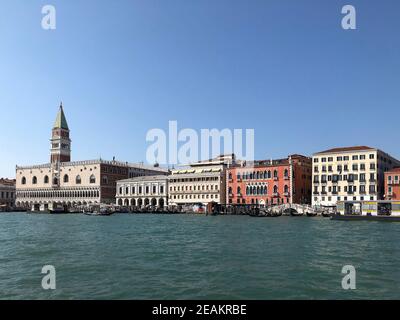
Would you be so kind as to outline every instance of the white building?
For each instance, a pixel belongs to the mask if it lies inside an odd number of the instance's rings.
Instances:
[[[173,170],[169,178],[169,204],[174,205],[186,205],[201,204],[206,205],[211,202],[219,204],[226,204],[226,167],[235,163],[235,156],[233,155],[223,155],[216,158],[191,164],[186,168],[178,170]]]
[[[168,199],[167,195],[168,187],[168,179],[166,175],[156,175],[152,176],[145,176],[121,180],[117,182],[116,200],[116,204],[120,206],[134,206],[141,207],[150,205],[156,207],[162,208],[168,205]]]
[[[383,198],[384,190],[384,173],[392,168],[400,165],[398,160],[378,149],[365,146],[356,146],[352,147],[335,148],[313,154],[313,169],[312,204],[318,206],[336,206],[337,201],[350,201],[379,200]]]

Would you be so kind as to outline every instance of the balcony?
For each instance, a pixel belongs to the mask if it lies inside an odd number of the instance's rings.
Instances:
[[[325,191],[321,191],[321,195],[327,195],[327,192]]]
[[[279,197],[279,193],[275,192],[271,195],[274,197]]]
[[[332,191],[332,195],[337,195],[338,193],[338,191]]]
[[[239,192],[237,195],[237,198],[241,198],[242,196],[241,192],[240,194]]]
[[[275,181],[278,181],[278,177],[273,177],[274,182]]]
[[[283,196],[284,194],[284,197],[289,197],[290,195],[290,193],[288,192],[284,192]]]
[[[400,183],[400,181],[398,180],[391,180],[389,181],[388,179],[388,185],[399,185]]]
[[[318,181],[313,181],[313,182],[315,185],[319,185],[320,182]]]
[[[290,179],[289,176],[284,176],[284,180],[289,180]]]
[[[319,195],[319,192],[317,191],[313,191],[314,196],[315,195]]]

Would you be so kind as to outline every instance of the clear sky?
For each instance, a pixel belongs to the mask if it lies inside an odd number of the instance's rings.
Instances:
[[[299,0],[144,0],[138,1],[58,0],[2,0],[0,14],[0,177],[15,177],[15,166],[49,162],[49,137],[61,99],[71,131],[73,160],[115,157],[120,160],[133,162],[145,160],[147,130],[154,128],[167,129],[169,120],[177,120],[179,128],[255,128],[255,159],[284,157],[291,153],[310,154],[331,147],[354,145],[371,145],[400,158],[399,134],[400,68],[400,2],[384,0],[345,1]],[[57,30],[47,32],[41,28],[41,7],[48,3],[57,8]],[[350,3],[357,9],[357,30],[342,30],[341,25],[341,7]]]

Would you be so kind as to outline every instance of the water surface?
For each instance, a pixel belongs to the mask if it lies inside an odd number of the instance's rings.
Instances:
[[[363,299],[400,299],[400,223],[331,221],[325,218],[291,217],[267,218],[254,218],[243,216],[161,215],[145,215],[125,214],[97,217],[81,215],[30,215],[22,213],[0,213],[0,299]],[[51,264],[56,268],[57,290],[45,290],[41,289],[41,267]],[[357,271],[357,290],[343,290],[341,286],[343,265],[354,265]]]

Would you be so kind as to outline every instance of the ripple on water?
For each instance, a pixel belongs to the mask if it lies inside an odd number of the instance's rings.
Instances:
[[[208,217],[193,215],[116,215],[109,217],[89,217],[82,215],[45,215],[1,214],[0,219],[0,290],[2,299],[199,299],[338,299],[349,298],[394,299],[399,298],[400,280],[399,224],[332,221],[320,218],[295,218],[257,219],[241,216]],[[353,264],[357,270],[357,290],[349,292],[341,289],[341,270],[344,264]],[[57,291],[46,291],[41,289],[41,267],[46,264],[55,265],[57,272]]]

